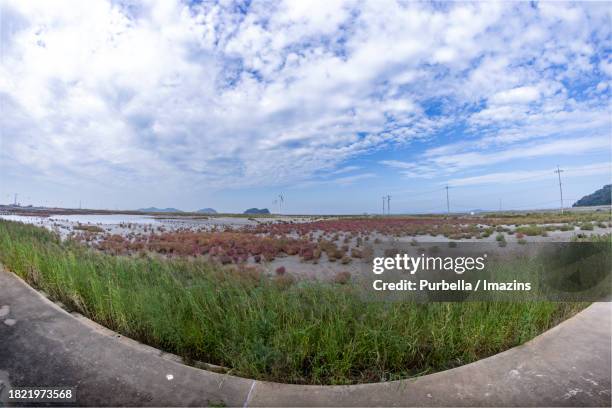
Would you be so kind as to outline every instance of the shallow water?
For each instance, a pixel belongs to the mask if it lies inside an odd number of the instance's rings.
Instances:
[[[49,217],[50,220],[55,221],[68,221],[73,223],[92,224],[118,225],[123,223],[142,224],[155,224],[159,222],[158,219],[151,216],[141,215],[117,214],[72,214],[70,215],[53,215]]]
[[[37,224],[45,221],[50,222],[55,222],[66,221],[77,224],[77,223],[86,224],[99,224],[112,225],[124,223],[143,224],[151,224],[158,223],[158,220],[150,216],[137,215],[121,214],[72,214],[70,215],[53,215],[49,217],[26,216],[20,215],[0,215],[0,218],[13,221],[18,221],[32,224],[36,223]]]

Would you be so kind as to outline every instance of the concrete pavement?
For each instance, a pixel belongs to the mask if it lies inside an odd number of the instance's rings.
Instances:
[[[197,369],[181,364],[179,358],[140,344],[101,327],[81,316],[70,314],[45,298],[14,275],[0,270],[0,405],[6,401],[7,387],[44,386],[71,386],[77,389],[77,406],[201,406],[214,405],[239,406],[611,406],[611,335],[612,303],[596,303],[579,314],[524,345],[462,367],[414,379],[384,383],[347,386],[310,386],[279,384],[250,380]]]

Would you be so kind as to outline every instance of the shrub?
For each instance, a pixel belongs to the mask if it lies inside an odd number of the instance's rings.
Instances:
[[[351,255],[354,259],[355,258],[361,259],[363,256],[363,254],[361,250],[356,248],[353,248],[351,251]]]
[[[517,233],[521,233],[528,236],[535,236],[540,235],[544,232],[546,232],[546,231],[543,227],[532,224],[534,225],[516,227],[516,231]]]
[[[277,267],[275,271],[276,275],[281,276],[285,274],[286,272],[286,268],[283,266],[279,266],[281,267]]]
[[[342,285],[346,284],[350,281],[351,277],[351,276],[350,272],[346,271],[341,271],[343,272],[338,272],[334,277],[333,281],[337,284],[342,284]]]
[[[293,276],[289,275],[278,275],[274,280],[275,285],[280,288],[282,289],[286,289],[293,285],[294,281],[295,283],[295,279]]]
[[[80,224],[73,227],[74,230],[80,230],[89,232],[94,233],[100,233],[105,232],[103,231],[105,230],[100,227],[92,225],[82,225]]]

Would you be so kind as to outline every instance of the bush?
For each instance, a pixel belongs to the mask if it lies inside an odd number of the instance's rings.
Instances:
[[[363,254],[361,250],[356,248],[352,248],[351,251],[351,256],[354,258],[359,258],[359,259],[363,257]]]
[[[342,285],[346,284],[350,281],[351,275],[351,273],[347,271],[341,271],[343,272],[338,272],[334,277],[333,281],[337,284],[342,284]]]
[[[534,236],[541,235],[546,232],[545,228],[532,224],[534,225],[516,227],[516,231],[517,233],[521,233],[528,236]]]

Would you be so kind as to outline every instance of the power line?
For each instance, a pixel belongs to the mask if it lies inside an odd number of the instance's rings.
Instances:
[[[504,207],[508,210],[515,208],[528,208],[529,205],[516,206],[508,204],[513,201],[512,196],[516,194],[534,190],[536,188],[539,193],[547,192],[552,193],[551,189],[555,187],[546,182],[544,171],[534,176],[523,177],[509,181],[511,184],[522,181],[542,181],[542,186],[538,188],[539,183],[534,187],[526,188],[491,193],[477,194],[479,193],[469,195],[471,199],[481,197],[499,201],[499,211],[503,211]],[[401,204],[406,203],[416,204],[418,202],[423,203],[430,200],[414,200],[413,198],[446,190],[446,201],[447,213],[450,214],[450,196],[449,189],[454,188],[467,189],[480,187],[476,185],[462,185],[456,186],[448,184],[443,187],[439,187],[432,190],[414,191],[414,192],[404,190],[394,193],[395,197],[407,195],[408,199],[396,201]],[[558,174],[558,178],[560,198],[560,207],[561,213],[564,213],[566,207],[565,203],[575,199],[563,198],[563,186],[560,173],[572,174],[594,169],[610,168],[610,166],[599,166],[586,169],[560,169],[559,164],[554,172]],[[390,213],[390,195],[383,196],[383,214],[391,214]],[[505,183],[498,181],[491,181],[491,183],[496,183],[501,187],[505,187]],[[463,207],[454,201],[453,207]],[[385,199],[387,199],[387,212],[385,213]],[[547,183],[547,189],[543,184]],[[468,207],[464,208],[474,208],[474,206]],[[539,204],[530,204],[533,205],[541,205]]]
[[[447,213],[450,214],[450,210],[449,193],[449,187],[447,184],[445,188],[446,189],[446,193],[447,209]]]
[[[564,171],[559,168],[559,165],[557,165],[557,170],[553,171],[558,174],[559,185],[560,195],[561,213],[562,215],[564,211],[563,196],[562,187],[561,176],[561,172],[563,172]]]

